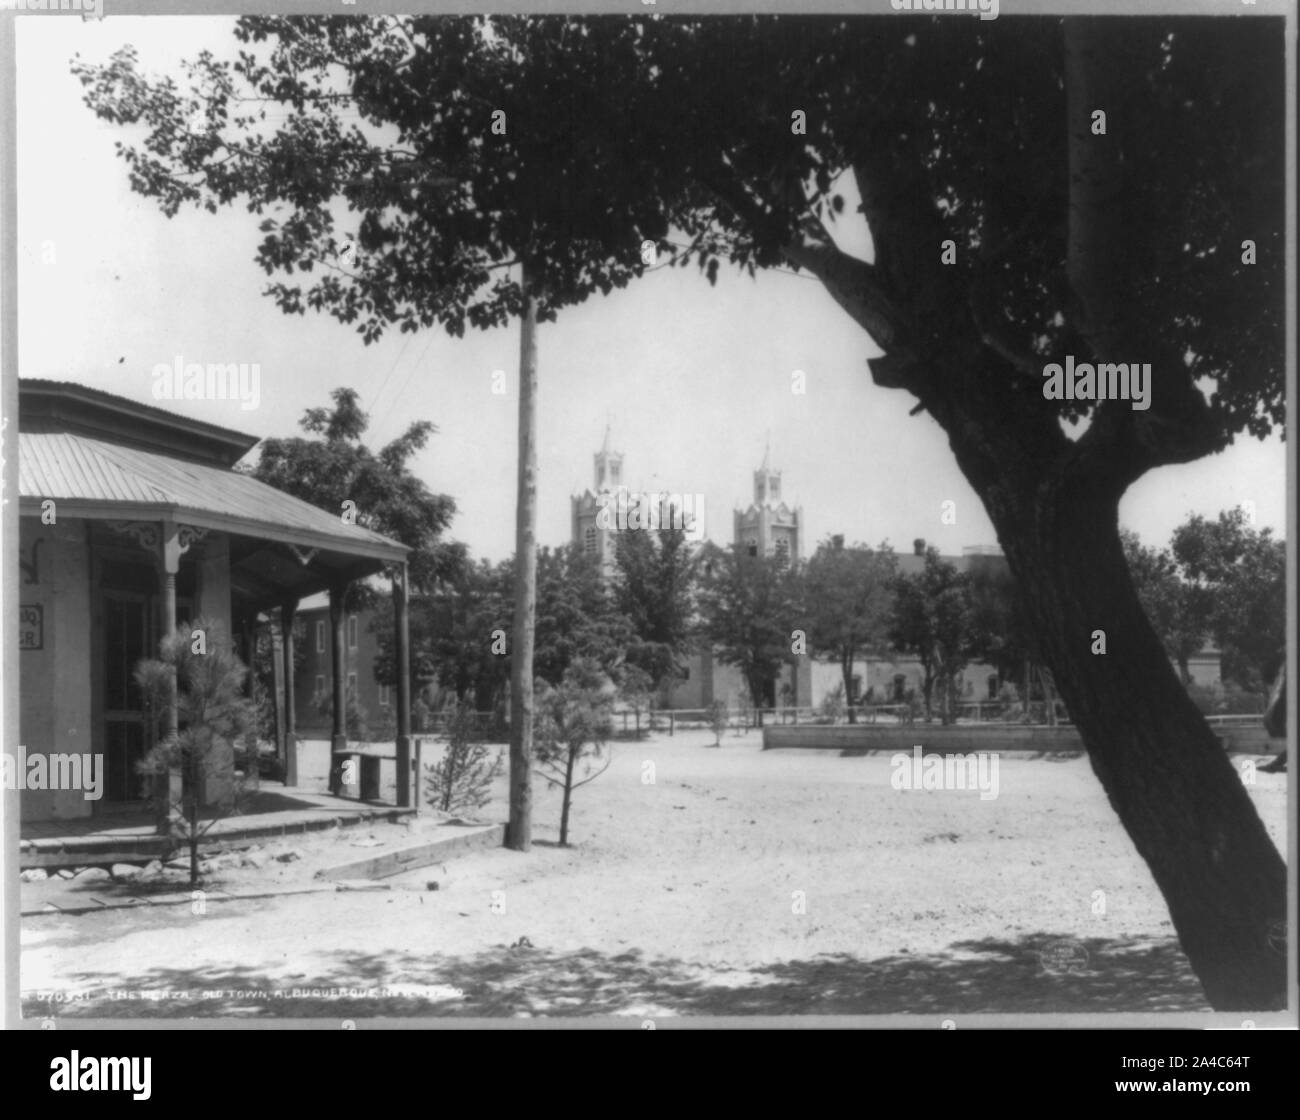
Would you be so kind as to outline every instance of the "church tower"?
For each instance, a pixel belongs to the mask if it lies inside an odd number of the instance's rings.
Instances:
[[[612,450],[610,444],[610,430],[607,424],[603,445],[594,457],[594,490],[588,490],[571,498],[572,541],[584,554],[597,560],[606,579],[611,579],[615,566],[615,534],[617,530],[614,517],[617,506],[617,494],[620,487],[625,485],[623,477],[623,454]],[[602,507],[607,501],[610,507],[610,515],[604,519],[605,525],[598,523],[598,516]]]
[[[766,449],[761,467],[753,475],[754,499],[748,509],[734,511],[734,541],[748,547],[750,555],[781,556],[787,563],[801,559],[803,518],[801,506],[788,506],[782,497],[781,472],[770,468],[770,446]]]

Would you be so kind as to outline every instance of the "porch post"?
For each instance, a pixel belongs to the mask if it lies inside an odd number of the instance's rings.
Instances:
[[[284,758],[285,766],[285,782],[287,786],[296,787],[299,779],[298,770],[299,759],[296,724],[294,624],[298,603],[298,599],[287,599],[281,605],[280,620],[283,657]]]
[[[254,676],[254,667],[258,638],[258,612],[254,610],[242,616],[240,623],[240,650],[246,670],[244,685],[245,698],[252,702],[256,696],[256,688]],[[260,748],[258,735],[255,731],[251,736],[245,736],[243,745],[245,752],[245,779],[253,789],[260,789]]]
[[[332,584],[329,593],[329,608],[332,637],[332,726],[329,777],[329,792],[338,795],[342,788],[342,752],[347,750],[346,697],[346,657],[344,600],[348,584],[344,582]]]
[[[177,609],[176,578],[183,549],[179,539],[179,528],[175,523],[164,521],[161,525],[161,555],[160,588],[161,608],[159,622],[159,639],[165,638],[175,629]],[[158,803],[156,829],[161,834],[168,834],[173,809],[180,804],[184,795],[184,778],[178,770],[164,775],[158,775],[154,783],[154,795]],[[167,702],[163,720],[163,737],[170,737],[178,731],[178,712],[177,683],[174,676],[170,680]]]
[[[393,581],[394,614],[395,626],[397,729],[396,752],[396,792],[398,807],[413,808],[420,790],[412,790],[411,762],[409,620],[408,566],[403,562]]]

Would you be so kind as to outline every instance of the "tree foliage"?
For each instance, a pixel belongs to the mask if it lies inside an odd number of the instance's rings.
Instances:
[[[212,619],[200,618],[161,639],[158,658],[142,659],[132,671],[153,725],[154,742],[138,766],[142,774],[169,779],[172,774],[180,775],[179,795],[166,806],[174,835],[189,848],[191,885],[200,880],[198,851],[203,838],[216,821],[237,810],[243,796],[243,783],[234,773],[235,748],[258,728],[256,705],[243,693],[248,671],[227,643],[221,626]],[[177,716],[176,730],[168,731],[165,715],[174,696]]]
[[[1286,542],[1274,538],[1270,529],[1255,529],[1240,508],[1221,512],[1215,522],[1196,514],[1174,531],[1170,549],[1186,581],[1188,595],[1202,605],[1210,630],[1221,650],[1223,677],[1250,691],[1267,692],[1286,647]]]
[[[747,684],[749,699],[757,709],[775,706],[775,683],[783,667],[794,662],[792,635],[798,619],[798,597],[795,571],[775,556],[751,556],[743,545],[736,544],[728,550],[709,548],[699,591],[699,635],[715,648],[719,660],[736,666]]]
[[[571,802],[574,791],[602,774],[613,761],[605,746],[612,732],[613,686],[598,661],[580,656],[566,667],[562,680],[557,684],[538,679],[537,763],[547,783],[561,791],[562,801],[559,844],[565,847],[568,842]]]
[[[677,677],[681,660],[689,645],[696,562],[682,529],[671,528],[662,530],[620,532],[616,538],[616,575],[613,590],[616,606],[629,621],[633,632],[626,656],[628,663],[644,670],[656,686]]]
[[[1177,663],[1184,684],[1190,683],[1189,659],[1202,649],[1210,633],[1211,604],[1206,589],[1188,581],[1183,575],[1178,562],[1169,550],[1145,547],[1135,533],[1121,530],[1125,555],[1142,606],[1169,654]]]
[[[429,804],[443,812],[472,811],[480,809],[490,798],[492,786],[502,770],[502,755],[479,737],[477,714],[471,704],[458,700],[450,706],[446,725],[447,747],[443,757],[428,769],[425,778],[425,793]]]
[[[861,546],[845,548],[841,537],[823,542],[801,571],[802,611],[808,634],[810,655],[834,659],[841,668],[849,722],[857,722],[851,680],[854,663],[860,653],[885,644],[897,562],[890,547],[884,543],[874,551]]]
[[[889,631],[891,641],[897,650],[915,655],[923,669],[923,692],[927,719],[932,717],[933,688],[938,684],[942,723],[949,724],[955,717],[953,690],[957,676],[979,651],[979,635],[969,576],[942,559],[934,545],[926,549],[924,567],[921,572],[896,576]]]
[[[407,565],[414,588],[430,588],[453,576],[464,556],[463,547],[440,540],[456,512],[454,498],[432,493],[410,467],[411,457],[425,446],[437,427],[428,421],[414,421],[403,434],[374,453],[361,442],[370,422],[354,389],[338,388],[331,393],[334,408],[308,408],[299,424],[307,435],[320,438],[271,438],[263,441],[254,475],[262,481],[338,516],[354,511],[355,523],[400,541],[412,549]],[[344,501],[355,503],[346,509]]]

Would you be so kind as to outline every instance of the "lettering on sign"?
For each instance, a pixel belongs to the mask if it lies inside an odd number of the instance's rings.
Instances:
[[[43,650],[43,607],[39,605],[20,605],[19,646],[20,650]]]

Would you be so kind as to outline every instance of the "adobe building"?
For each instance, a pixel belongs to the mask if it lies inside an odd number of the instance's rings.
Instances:
[[[245,665],[259,616],[270,616],[282,629],[285,663],[293,666],[292,624],[299,600],[323,592],[330,593],[328,636],[337,664],[344,664],[347,634],[341,598],[347,583],[386,571],[393,576],[398,659],[408,658],[405,546],[282,492],[234,469],[258,438],[74,383],[24,379],[19,381],[20,603],[20,741],[27,760],[79,754],[102,757],[103,797],[89,800],[81,789],[23,789],[20,812],[24,821],[79,818],[143,808],[147,789],[136,769],[152,734],[132,672],[140,659],[157,656],[158,640],[177,625],[202,616],[216,621],[219,642],[239,642]],[[395,691],[400,805],[409,805],[409,700],[404,682]],[[292,672],[280,708],[290,714],[280,749],[292,786],[298,758]],[[332,692],[331,751],[345,750],[343,674],[337,674]],[[221,796],[219,787],[203,791],[205,804]]]

